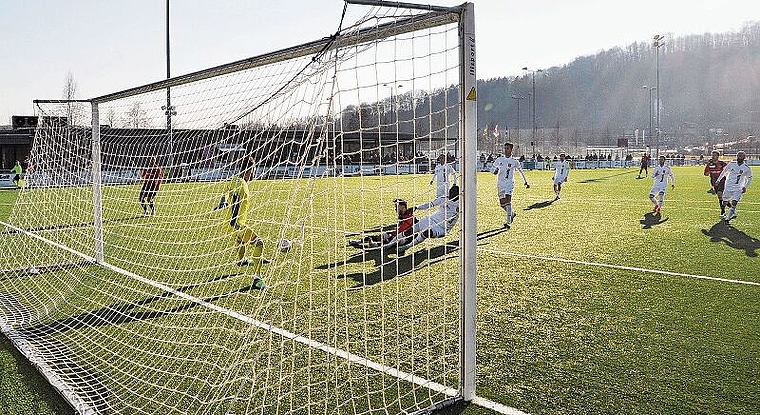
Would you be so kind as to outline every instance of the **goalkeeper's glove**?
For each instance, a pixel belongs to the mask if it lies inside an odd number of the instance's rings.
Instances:
[[[222,196],[218,205],[215,210],[219,210],[227,207],[228,205],[226,198],[223,196]]]

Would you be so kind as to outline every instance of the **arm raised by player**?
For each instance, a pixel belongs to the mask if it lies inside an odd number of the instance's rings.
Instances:
[[[437,207],[445,202],[447,199],[442,197],[429,202],[423,203],[414,207],[415,210],[426,210],[432,208]]]

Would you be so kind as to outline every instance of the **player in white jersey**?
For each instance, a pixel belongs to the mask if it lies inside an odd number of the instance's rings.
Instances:
[[[434,201],[415,206],[415,211],[429,209],[435,207],[439,208],[430,215],[421,218],[413,225],[412,232],[414,239],[406,245],[398,246],[397,250],[398,256],[403,256],[407,250],[428,238],[439,238],[445,236],[457,223],[459,216],[459,187],[456,185],[452,185],[446,198],[436,198]],[[392,248],[399,242],[400,238],[396,236],[384,246],[384,249]]]
[[[561,188],[563,183],[567,182],[569,175],[570,167],[570,163],[566,161],[566,157],[564,153],[559,154],[559,161],[554,163],[554,168],[555,170],[553,180],[554,180],[554,184],[555,200],[559,200],[560,196]]]
[[[745,162],[746,155],[744,151],[739,151],[736,156],[736,161],[731,162],[725,167],[716,181],[719,182],[724,178],[726,179],[725,186],[723,193],[723,202],[726,207],[730,207],[728,213],[722,218],[727,222],[736,217],[736,208],[739,201],[751,183],[753,178],[751,169]]]
[[[530,186],[521,167],[520,161],[512,157],[513,143],[504,143],[504,155],[497,158],[493,164],[493,174],[497,175],[497,191],[501,207],[505,210],[507,219],[503,227],[510,228],[514,216],[511,203],[514,186],[514,170],[518,171],[522,177],[526,188],[529,188]]]
[[[670,166],[665,165],[665,156],[659,156],[657,166],[654,167],[653,172],[651,176],[654,180],[649,196],[654,205],[653,212],[661,213],[661,209],[664,202],[664,197],[669,179],[673,189],[675,185],[675,179]],[[658,200],[654,199],[657,194]]]
[[[430,181],[431,186],[435,180],[436,184],[436,198],[446,198],[449,192],[450,187],[455,184],[456,176],[456,171],[451,165],[446,163],[446,155],[442,154],[438,156],[438,162],[433,172],[433,177]]]

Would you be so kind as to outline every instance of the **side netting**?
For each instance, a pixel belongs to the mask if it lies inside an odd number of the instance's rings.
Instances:
[[[368,414],[413,413],[461,395],[459,234],[454,205],[438,198],[431,170],[441,161],[458,171],[462,112],[460,10],[423,10],[348,6],[368,13],[327,39],[135,89],[92,99],[90,103],[38,102],[40,126],[35,135],[25,189],[20,191],[0,244],[0,327],[81,413],[186,413],[209,414],[282,413]],[[434,207],[414,212],[418,220],[442,227],[446,231],[399,252],[395,243],[378,250],[369,246],[399,226],[396,199],[404,199],[409,207],[437,200]],[[439,209],[450,222],[423,219]],[[364,250],[348,245],[355,238]]]

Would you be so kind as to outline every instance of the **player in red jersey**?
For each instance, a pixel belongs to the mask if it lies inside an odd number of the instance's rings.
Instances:
[[[162,170],[158,165],[156,157],[152,157],[150,166],[142,170],[141,177],[143,181],[142,187],[139,196],[139,200],[144,212],[144,216],[155,215],[155,210],[154,200],[162,182]]]
[[[713,189],[717,196],[721,210],[721,215],[725,215],[725,206],[722,200],[722,197],[725,186],[725,177],[719,181],[716,181],[725,167],[726,167],[727,163],[719,159],[720,153],[714,150],[711,154],[712,156],[710,160],[706,163],[704,170],[704,175],[710,177],[710,182]]]
[[[637,178],[640,179],[642,178],[641,173],[644,172],[644,176],[642,177],[647,177],[648,175],[648,169],[650,161],[650,157],[648,154],[644,153],[642,156],[641,161],[641,165],[639,173]]]
[[[409,208],[406,201],[402,199],[396,199],[394,202],[398,216],[398,224],[394,230],[387,232],[383,232],[377,235],[366,236],[361,240],[349,240],[349,245],[358,249],[377,248],[389,242],[399,234],[399,241],[408,242],[412,235],[412,229],[417,220],[414,216],[415,207]]]

